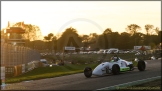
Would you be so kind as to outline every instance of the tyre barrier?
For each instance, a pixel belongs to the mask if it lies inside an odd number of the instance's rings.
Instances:
[[[18,75],[22,74],[22,65],[17,65],[19,66],[14,66],[15,69],[14,76],[18,76]]]
[[[1,90],[3,90],[5,87],[5,82],[6,78],[8,78],[21,75],[21,74],[26,73],[34,69],[39,67],[43,67],[43,63],[38,61],[33,61],[26,64],[23,64],[15,66],[10,67],[10,66],[5,67],[1,67],[1,81],[0,82],[1,86]]]
[[[1,67],[1,81],[0,82],[1,86],[1,90],[5,89],[5,82],[6,78],[11,77],[17,76],[22,74],[25,73],[26,73],[34,69],[39,67],[43,67],[43,63],[38,61],[34,61],[32,62],[31,62],[27,64],[23,64],[11,67],[9,66],[5,67]]]
[[[5,70],[5,77],[10,77],[17,76],[32,70],[39,67],[43,67],[43,63],[41,62],[30,62],[30,63],[18,65],[16,66],[9,66],[3,67]],[[1,72],[2,74],[2,71]]]
[[[15,73],[15,68],[13,67],[7,66],[9,67],[5,67],[5,77],[13,77]]]

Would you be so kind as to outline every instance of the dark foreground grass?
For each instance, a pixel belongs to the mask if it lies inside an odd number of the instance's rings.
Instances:
[[[99,64],[95,63],[97,64],[91,64],[77,65],[73,65],[71,64],[63,66],[59,66],[47,67],[42,67],[36,68],[31,71],[26,73],[19,76],[8,78],[6,78],[6,83],[12,83],[24,81],[31,80],[36,80],[40,79],[49,78],[61,76],[68,75],[72,74],[79,73],[83,72],[84,68],[87,66],[94,68]]]
[[[131,91],[129,90],[140,91],[138,90],[146,91],[150,90],[151,91],[161,91],[161,79],[157,79],[159,80],[156,80],[144,83],[132,86],[124,87],[120,88],[122,89],[114,90],[115,91],[120,91],[118,90],[123,91]]]

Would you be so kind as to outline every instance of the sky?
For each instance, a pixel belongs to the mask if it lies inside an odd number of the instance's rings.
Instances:
[[[8,21],[10,21],[10,23],[14,23],[22,21],[26,24],[30,24],[39,26],[41,30],[43,36],[45,36],[49,34],[49,33],[53,33],[55,35],[64,31],[68,28],[71,27],[75,28],[78,32],[80,34],[85,34],[96,33],[101,34],[107,28],[111,28],[113,32],[126,32],[125,28],[129,25],[131,24],[135,24],[139,25],[142,29],[140,32],[146,33],[145,32],[144,26],[147,24],[151,24],[155,26],[153,27],[159,27],[160,31],[161,29],[161,1],[1,1],[1,29],[7,27]]]

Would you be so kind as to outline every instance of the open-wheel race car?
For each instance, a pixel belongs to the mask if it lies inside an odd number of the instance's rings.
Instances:
[[[88,67],[87,66],[84,70],[84,75],[88,78],[92,76],[92,75],[97,76],[103,76],[108,74],[112,74],[117,75],[121,73],[119,72],[132,71],[134,70],[133,62],[130,62],[122,59],[118,57],[113,60],[109,62],[103,62],[97,66],[93,71],[92,68]],[[139,71],[144,71],[146,67],[146,62],[140,59],[136,59],[136,60],[138,63],[137,62],[137,67]]]

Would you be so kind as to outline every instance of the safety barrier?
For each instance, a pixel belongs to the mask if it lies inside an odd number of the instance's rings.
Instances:
[[[39,62],[38,62],[40,59],[40,53],[35,50],[32,49],[27,47],[21,46],[17,46],[9,44],[2,42],[1,43],[1,82],[0,80],[1,84],[1,85],[5,85],[5,81],[6,77],[11,77],[21,75],[23,73],[25,73],[33,69],[41,66]]]
[[[30,71],[34,69],[39,67],[43,67],[43,63],[39,61],[33,61],[26,64],[23,64],[15,66],[11,66],[3,67],[5,66],[1,67],[1,81],[0,82],[2,83],[0,83],[2,86],[2,88],[4,84],[5,86],[5,79],[11,77],[18,76],[22,74]]]
[[[9,67],[5,67],[5,77],[11,77],[20,75],[29,71],[33,70],[34,68],[43,67],[43,63],[38,61],[32,61],[34,62],[30,62],[26,64],[23,64],[15,66]]]
[[[10,66],[14,66],[28,63],[32,61],[38,60],[36,61],[40,60],[40,53],[33,49],[27,47],[21,46],[16,46],[9,44],[5,43],[1,43],[1,66],[7,66],[5,67]]]

